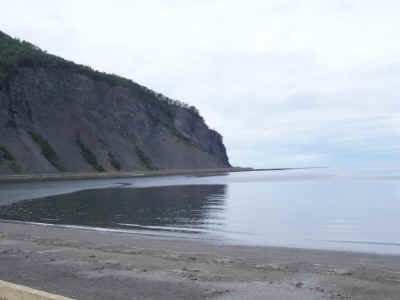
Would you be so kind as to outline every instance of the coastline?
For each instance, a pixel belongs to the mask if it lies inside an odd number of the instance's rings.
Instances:
[[[397,299],[400,292],[400,256],[319,250],[270,247],[257,247],[214,244],[210,242],[145,236],[138,234],[120,234],[60,228],[39,225],[4,222],[0,221],[0,279],[77,299],[298,299]]]
[[[48,173],[37,173],[27,174],[5,175],[0,175],[0,183],[23,182],[46,181],[80,180],[87,179],[111,179],[141,177],[152,177],[161,176],[176,175],[210,173],[242,172],[252,171],[281,170],[288,170],[288,168],[266,169],[243,168],[239,167],[235,167],[231,168],[205,169],[173,169],[153,171],[116,172],[80,172]]]
[[[215,173],[245,172],[268,171],[284,171],[306,169],[311,169],[328,168],[326,167],[312,167],[290,168],[285,167],[279,168],[261,168],[239,167],[233,167],[229,168],[197,169],[171,169],[152,171],[139,171],[125,172],[121,171],[117,172],[73,172],[51,173],[38,173],[22,174],[0,175],[0,183],[24,182],[47,181],[79,180],[90,179],[114,179],[123,178],[146,177],[154,177],[176,175],[206,174]]]

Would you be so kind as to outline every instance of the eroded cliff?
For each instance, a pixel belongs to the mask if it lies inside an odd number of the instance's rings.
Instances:
[[[229,167],[229,161],[220,134],[208,128],[203,119],[194,108],[172,100],[126,79],[94,71],[86,67],[74,64],[43,52],[31,44],[17,41],[0,32],[0,64],[0,174],[35,172],[57,172],[108,171],[123,170],[209,168]],[[7,54],[11,51],[24,51],[13,56],[11,62]],[[7,53],[5,47],[9,48]]]

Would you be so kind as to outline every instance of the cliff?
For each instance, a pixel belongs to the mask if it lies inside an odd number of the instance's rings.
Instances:
[[[196,109],[181,102],[170,99],[132,81],[113,75],[105,74],[46,53],[28,42],[22,42],[0,32],[0,174],[43,172],[64,172],[134,170],[216,168],[230,166],[221,135],[215,131],[208,128]]]

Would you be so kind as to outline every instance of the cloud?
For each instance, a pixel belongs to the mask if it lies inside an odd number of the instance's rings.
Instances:
[[[15,0],[6,5],[7,9],[1,12],[0,24],[2,29],[14,36],[31,41],[47,51],[101,70],[125,76],[174,98],[180,99],[198,107],[210,126],[222,133],[232,164],[260,167],[361,164],[395,161],[400,124],[400,109],[398,81],[400,74],[400,42],[396,37],[400,22],[398,18],[400,7],[399,1],[333,1],[323,0],[293,1],[283,0],[242,2],[225,0],[189,1],[49,1],[29,1]]]

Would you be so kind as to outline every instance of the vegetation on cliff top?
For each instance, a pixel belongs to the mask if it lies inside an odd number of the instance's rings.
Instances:
[[[49,54],[38,47],[26,41],[22,41],[15,39],[0,31],[0,89],[7,89],[9,80],[17,73],[19,68],[25,67],[34,68],[50,68],[56,70],[70,71],[84,75],[94,80],[100,80],[106,82],[111,86],[123,86],[131,89],[132,93],[139,98],[154,104],[158,104],[162,109],[168,113],[170,106],[177,106],[188,110],[200,116],[199,112],[194,106],[190,106],[182,101],[170,99],[162,94],[153,91],[130,80],[113,74],[109,74],[97,71],[87,66],[76,64],[54,55]]]

